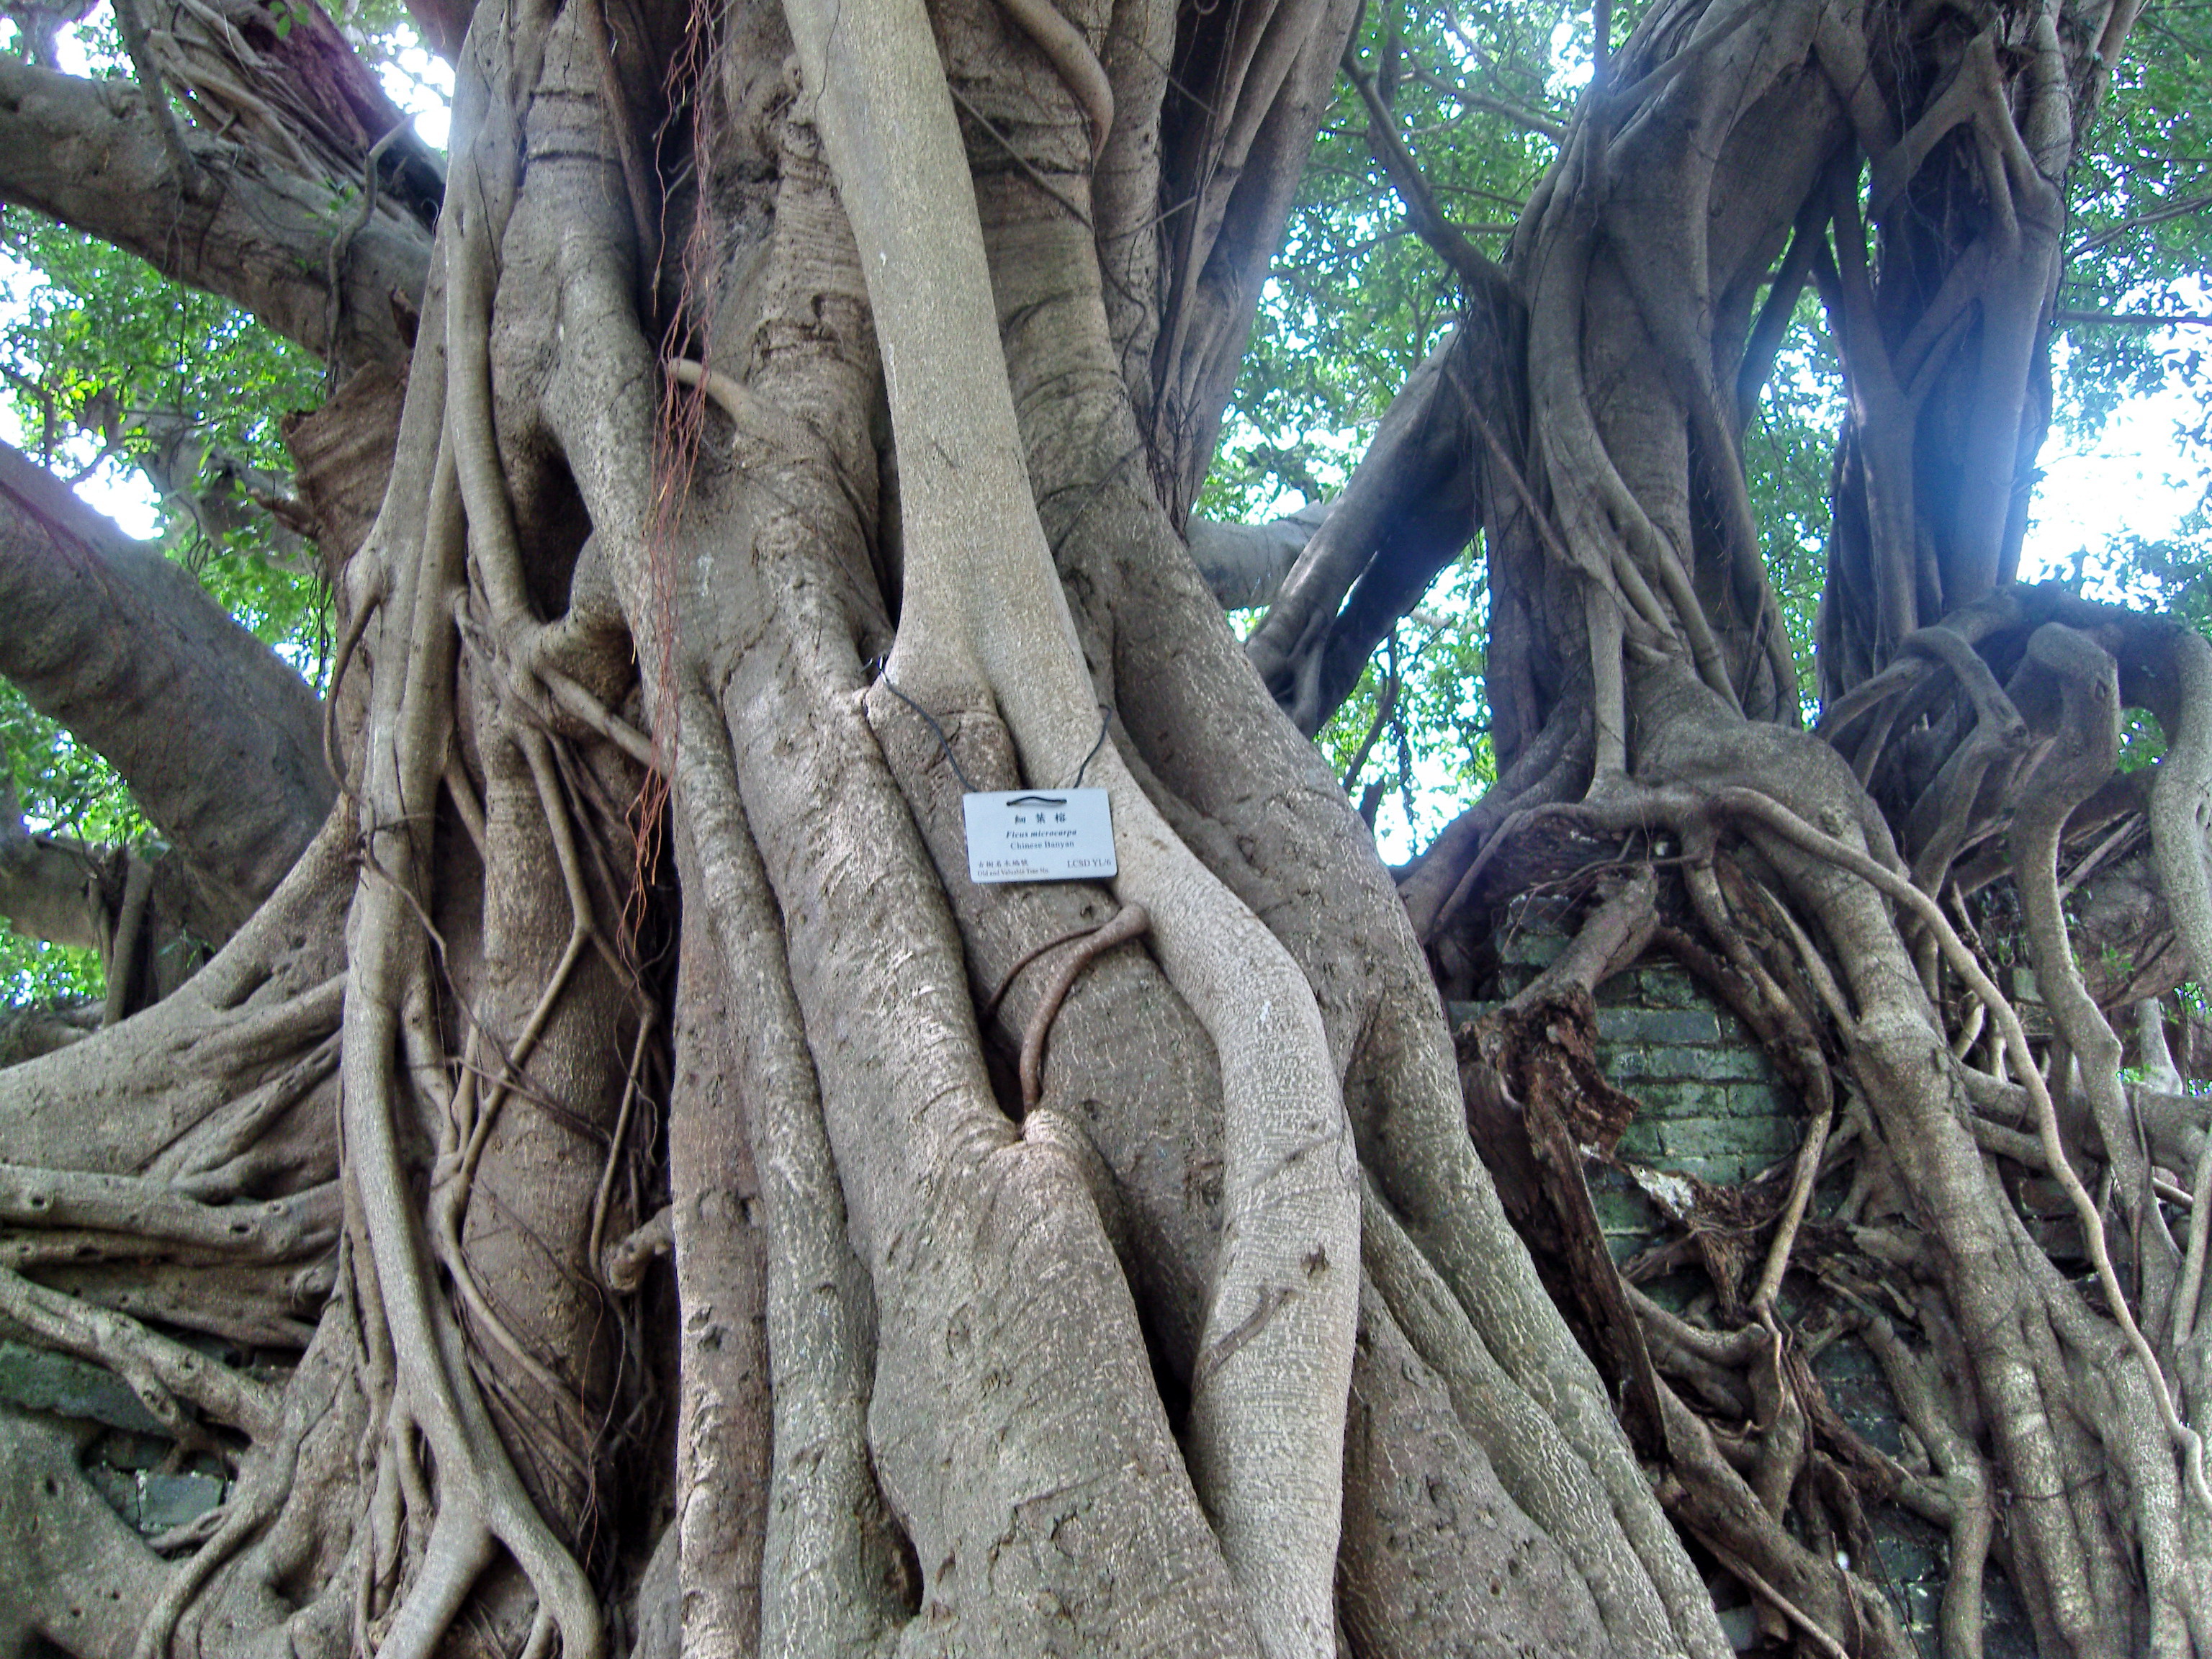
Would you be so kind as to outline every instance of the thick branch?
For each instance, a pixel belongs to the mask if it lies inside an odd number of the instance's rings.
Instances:
[[[1473,338],[1488,339],[1487,330],[1457,329],[1424,362],[1394,399],[1371,444],[1326,524],[1316,529],[1283,580],[1267,618],[1248,643],[1248,655],[1296,724],[1309,734],[1318,730],[1355,684],[1367,658],[1400,616],[1416,604],[1437,571],[1463,548],[1478,523],[1477,483],[1464,409]]]
[[[207,185],[197,198],[185,185],[142,102],[127,83],[91,82],[15,63],[0,63],[0,200],[43,213],[139,256],[171,277],[219,295],[256,314],[267,325],[345,370],[371,362],[400,364],[407,355],[391,304],[395,294],[420,307],[430,239],[389,216],[375,216],[348,244],[335,330],[325,272],[337,204],[328,185],[267,167],[233,145],[187,136]]]
[[[18,452],[0,444],[0,669],[35,707],[108,758],[128,780],[142,808],[216,890],[233,927],[274,889],[326,815],[334,790],[321,758],[318,701],[291,668],[221,609],[184,570],[149,545],[131,541]]]
[[[1254,525],[1226,524],[1193,519],[1187,530],[1190,553],[1209,589],[1225,609],[1272,605],[1290,570],[1331,512],[1334,503],[1316,503],[1265,523]]]
[[[67,839],[27,834],[5,777],[0,777],[0,914],[22,935],[81,949],[99,950],[103,945],[98,871],[85,849]]]

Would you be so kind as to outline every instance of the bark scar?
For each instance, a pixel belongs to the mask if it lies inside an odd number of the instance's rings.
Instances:
[[[1189,1390],[1194,1397],[1207,1381],[1239,1350],[1257,1336],[1283,1304],[1295,1293],[1291,1287],[1278,1285],[1263,1289],[1252,1312],[1202,1354],[1193,1373]]]

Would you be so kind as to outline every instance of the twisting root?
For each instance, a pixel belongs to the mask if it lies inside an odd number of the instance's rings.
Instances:
[[[188,1449],[214,1449],[204,1431],[185,1414],[179,1401],[188,1401],[213,1417],[239,1427],[257,1441],[274,1436],[282,1415],[277,1391],[126,1316],[46,1288],[0,1267],[0,1316],[53,1348],[106,1367],[122,1377],[172,1437]]]
[[[1087,118],[1091,131],[1093,162],[1104,152],[1114,123],[1114,96],[1107,76],[1085,35],[1059,11],[1051,0],[997,0],[1001,9],[1042,52]]]
[[[289,1493],[296,1471],[301,1444],[313,1419],[301,1416],[288,1419],[274,1461],[254,1466],[260,1477],[250,1489],[234,1492],[222,1509],[212,1513],[220,1524],[190,1560],[183,1563],[172,1576],[140,1631],[131,1659],[158,1659],[168,1652],[179,1617],[210,1578],[256,1531],[276,1514]]]
[[[414,930],[430,864],[423,811],[434,799],[452,742],[454,637],[450,594],[464,583],[467,542],[479,543],[492,590],[503,589],[503,485],[488,461],[490,428],[484,349],[489,301],[481,173],[457,157],[456,177],[477,186],[448,234],[447,348],[453,362],[438,396],[428,399],[402,455],[369,549],[393,563],[380,659],[408,663],[404,677],[379,675],[374,684],[359,808],[364,842],[386,863],[385,879],[363,883],[356,896],[342,1053],[341,1129],[359,1209],[362,1254],[374,1270],[375,1299],[389,1328],[393,1396],[380,1465],[396,1467],[405,1514],[436,1516],[380,1648],[386,1659],[411,1659],[434,1651],[480,1572],[503,1544],[555,1621],[570,1659],[598,1659],[606,1647],[596,1597],[576,1562],[536,1509],[493,1425],[456,1322],[432,1282],[430,1255],[400,1145],[396,1106],[443,1068],[398,1070],[399,1054],[438,1046],[424,979],[428,955]],[[422,1489],[411,1443],[418,1434],[437,1474],[436,1501]]]
[[[1110,948],[1142,935],[1150,927],[1150,915],[1143,903],[1127,902],[1109,921],[1085,936],[1061,962],[1025,1029],[1020,1060],[1020,1075],[1024,1112],[1035,1109],[1042,1095],[1042,1066],[1047,1037],[1055,1016],[1075,981],[1090,962]]]
[[[1030,966],[1042,957],[1062,945],[1093,934],[1107,923],[1097,923],[1061,933],[1030,949],[1007,969],[997,987],[978,1010],[977,1021],[979,1027],[988,1026],[1000,1006],[1017,979]]]
[[[586,1259],[605,1281],[610,1277],[601,1261],[609,1201],[639,1091],[641,1075],[647,1043],[657,1022],[656,1012],[649,1007],[645,1017],[640,1020],[615,1126],[611,1134],[606,1161],[595,1194]]]
[[[504,1099],[518,1083],[579,962],[595,937],[591,903],[568,814],[554,767],[550,739],[527,727],[519,734],[551,835],[571,910],[571,931],[564,950],[531,1015],[479,1103],[471,1103],[477,1073],[465,1067],[455,1092],[458,1158],[452,1163],[449,1183],[437,1194],[432,1247],[472,1320],[516,1361],[550,1398],[564,1398],[568,1388],[511,1329],[477,1282],[462,1244],[460,1231],[477,1170]],[[481,1022],[471,1021],[471,1038],[492,1041]],[[604,1208],[595,1211],[595,1229],[604,1225]],[[648,1024],[639,1033],[640,1058]],[[623,1110],[628,1114],[631,1097],[626,1093]],[[597,1260],[597,1233],[591,1259]]]
[[[2039,1134],[2051,1171],[2064,1188],[2074,1210],[2109,1311],[2142,1368],[2145,1382],[2171,1443],[2181,1453],[2187,1489],[2208,1516],[2212,1516],[2212,1488],[2207,1486],[2202,1437],[2180,1418],[2162,1370],[2130,1310],[2112,1261],[2099,1209],[2064,1154],[2054,1104],[2016,1012],[1988,976],[1935,900],[1879,862],[1814,827],[1779,801],[1757,790],[1734,787],[1716,793],[1715,807],[1750,817],[1799,847],[1863,878],[1913,913],[1929,929],[1948,962],[1989,1009],[2036,1110]]]

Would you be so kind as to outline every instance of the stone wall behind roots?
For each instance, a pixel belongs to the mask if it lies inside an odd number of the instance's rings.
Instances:
[[[1592,1158],[1583,1167],[1596,1214],[1615,1261],[1627,1267],[1685,1235],[1664,1201],[1687,1190],[1685,1176],[1717,1187],[1737,1187],[1762,1176],[1784,1185],[1806,1127],[1802,1106],[1744,1024],[1679,967],[1650,960],[1607,981],[1597,993],[1598,1060],[1609,1079],[1639,1102],[1638,1115],[1620,1140],[1613,1164]],[[1892,1504],[1869,1514],[1881,1560],[1868,1575],[1887,1591],[1896,1613],[1927,1659],[1938,1659],[1940,1600],[1947,1573],[1945,1535]],[[1847,1331],[1819,1346],[1811,1366],[1842,1417],[1869,1443],[1895,1458],[1907,1455],[1897,1404],[1869,1349]],[[1569,911],[1555,901],[1531,896],[1511,905],[1497,937],[1498,964],[1482,1000],[1447,1005],[1455,1031],[1525,988],[1566,948]],[[2025,1609],[1994,1562],[1985,1580],[1984,1659],[2035,1659],[2036,1650]],[[1713,1301],[1703,1273],[1675,1270],[1642,1283],[1655,1299],[1702,1322]],[[1756,1617],[1747,1599],[1722,1607],[1723,1626],[1740,1648],[1757,1648]],[[1814,1214],[1833,1210],[1842,1188],[1837,1184],[1816,1192]],[[1784,1291],[1784,1313],[1802,1314]],[[1725,1603],[1736,1592],[1729,1585],[1718,1590]]]

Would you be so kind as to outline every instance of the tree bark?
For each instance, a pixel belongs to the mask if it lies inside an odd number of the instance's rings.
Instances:
[[[207,914],[220,942],[270,896],[323,823],[336,791],[324,757],[320,702],[295,671],[228,615],[185,571],[152,547],[132,542],[20,453],[0,445],[0,601],[10,620],[0,635],[0,668],[33,704],[117,766],[142,808],[204,884]]]
[[[2202,844],[2212,656],[2200,641],[2058,597],[1987,589],[1973,609],[1874,629],[1869,665],[1828,714],[1850,752],[1796,729],[1797,686],[1749,522],[1738,442],[1771,313],[1814,279],[1847,297],[1910,262],[1852,262],[1858,168],[1871,157],[1876,216],[1919,210],[1922,173],[1969,149],[1914,148],[1952,94],[2024,201],[2052,165],[2051,40],[2118,46],[2110,21],[2003,15],[2002,39],[1891,5],[1648,12],[1587,96],[1476,319],[1403,406],[1251,655],[1233,637],[1178,528],[1186,518],[1352,9],[1309,1],[480,9],[468,20],[451,184],[420,291],[380,507],[343,571],[352,659],[334,701],[346,786],[301,862],[178,994],[65,1052],[0,1073],[0,1318],[109,1369],[237,1480],[218,1516],[169,1562],[117,1527],[0,1557],[0,1607],[83,1654],[615,1651],[630,1614],[687,1652],[1724,1655],[1702,1561],[1718,1562],[1816,1650],[1895,1652],[1859,1494],[1898,1489],[1893,1468],[1837,1428],[1779,1293],[1823,1144],[1749,1296],[1712,1243],[1724,1329],[1655,1318],[1593,1247],[1586,1211],[1551,1236],[1576,1242],[1578,1334],[1547,1293],[1468,1131],[1464,1075],[1542,1080],[1540,1112],[1483,1095],[1486,1134],[1536,1123],[1547,1201],[1573,1207],[1577,1090],[1604,1091],[1566,1013],[1464,1054],[1448,1030],[1424,945],[1462,950],[1504,890],[1559,878],[1540,830],[1649,865],[1568,960],[1584,989],[1650,938],[1702,963],[1832,1109],[1841,1093],[1862,1165],[1921,1219],[1921,1337],[1948,1357],[1948,1393],[1913,1395],[1955,1480],[1912,1488],[1978,1563],[1990,1492],[2014,1492],[2004,1564],[2051,1650],[2188,1652],[2206,1606],[2197,1465],[2206,1162],[2190,1243],[2138,1322],[2120,1294],[2102,1216],[2076,1179],[2040,1057],[1946,908],[1959,854],[2039,781],[2045,807],[2016,821],[2012,879],[2052,886],[2129,703],[2153,708],[2171,742],[2147,809],[2176,932],[2209,938]],[[1301,726],[1333,701],[1378,620],[1480,527],[1494,607],[1498,794],[1402,892]],[[1984,1158],[1956,1055],[1971,998],[2005,1053],[2048,1168],[2067,1187],[2100,1296],[2093,1307],[2018,1224]],[[1120,868],[1110,882],[981,885],[967,878],[959,797],[980,787],[1108,794]],[[1972,452],[1980,483],[1942,504],[1957,571],[2010,534],[1990,491],[2035,420],[2026,233],[1985,336],[1942,337],[2008,398]],[[89,1501],[69,1449],[38,1424],[0,1423],[0,1514],[46,1524]],[[16,563],[131,554],[33,480]],[[360,444],[313,432],[331,519],[375,469]],[[100,94],[0,81],[56,123]],[[2039,973],[2062,981],[2064,945],[2036,890]],[[77,1578],[100,1619],[72,1626],[45,1578]],[[261,295],[311,333],[312,282]],[[349,383],[370,420],[393,420],[388,381]],[[1872,477],[1890,434],[1871,415],[1852,437]],[[286,105],[304,154],[341,131]],[[2069,1048],[2115,1066],[2069,1002]]]

